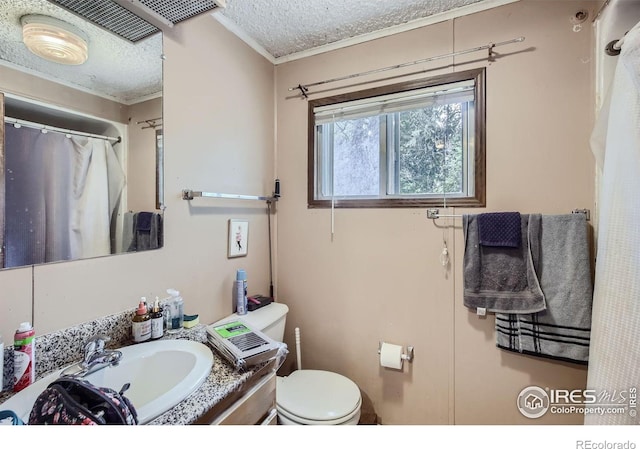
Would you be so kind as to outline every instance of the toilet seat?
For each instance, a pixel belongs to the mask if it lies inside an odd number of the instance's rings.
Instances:
[[[276,389],[276,407],[278,412],[282,417],[299,424],[317,424],[336,425],[358,420],[362,401],[360,391],[356,384],[346,377],[333,372],[318,370],[298,370],[285,377],[278,377]]]

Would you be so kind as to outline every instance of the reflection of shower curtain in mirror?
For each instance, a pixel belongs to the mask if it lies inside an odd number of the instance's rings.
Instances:
[[[75,136],[69,138],[59,133],[43,133],[37,129],[7,126],[5,132],[5,170],[6,188],[5,211],[5,267],[20,266],[38,263],[98,256],[110,254],[110,225],[111,217],[124,185],[124,174],[109,142],[103,139]]]

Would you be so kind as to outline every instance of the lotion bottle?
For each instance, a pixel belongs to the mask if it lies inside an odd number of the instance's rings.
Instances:
[[[137,343],[149,340],[151,336],[151,321],[150,316],[145,305],[145,298],[142,298],[132,320],[132,331],[133,341]]]
[[[157,296],[150,314],[151,324],[151,339],[154,340],[161,338],[164,334],[164,319],[162,309],[159,305],[159,300]]]

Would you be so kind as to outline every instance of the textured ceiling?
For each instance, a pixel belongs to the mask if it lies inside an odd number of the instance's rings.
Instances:
[[[61,81],[65,84],[75,86],[127,103],[131,103],[142,97],[154,96],[162,91],[162,34],[156,34],[136,44],[131,43],[109,32],[95,26],[83,19],[45,0],[0,0],[0,59],[7,65],[34,73],[42,74],[47,78]],[[89,39],[89,59],[82,66],[67,66],[47,61],[32,54],[23,44],[20,17],[27,14],[42,14],[61,19],[79,28],[87,34]]]
[[[307,50],[349,38],[377,31],[475,3],[480,3],[482,0],[313,0],[295,1],[273,0],[226,0],[226,8],[218,12],[234,23],[275,58],[281,57]]]
[[[156,34],[135,44],[126,41],[45,0],[0,0],[0,63],[15,67],[113,98],[124,103],[133,103],[137,99],[158,94],[162,91],[162,34]],[[262,48],[272,60],[404,24],[458,8],[480,3],[490,5],[518,0],[280,0],[226,0],[226,8],[219,8],[215,14],[234,26],[241,37],[247,36]],[[89,37],[89,60],[81,66],[65,66],[41,59],[29,52],[22,42],[20,19],[24,14],[40,14],[52,16],[68,22],[84,31]],[[186,0],[164,0],[168,4]]]

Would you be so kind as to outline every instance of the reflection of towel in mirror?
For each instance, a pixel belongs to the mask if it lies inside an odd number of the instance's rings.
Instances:
[[[151,212],[138,212],[133,215],[133,219],[131,225],[132,230],[130,243],[128,247],[128,251],[137,251],[155,249],[162,247],[162,217],[159,213]]]
[[[541,312],[530,314],[496,314],[496,335],[498,347],[516,352],[580,363],[587,364],[589,351],[592,303],[592,286],[588,228],[585,216],[581,214],[542,216],[541,229],[539,280],[546,299],[547,309]]]
[[[136,228],[135,226],[136,231],[151,231],[152,225],[152,219],[154,214],[150,212],[138,212],[136,219]]]
[[[128,252],[130,247],[133,240],[134,232],[134,219],[135,213],[130,211],[124,214],[122,228],[122,242],[120,242],[120,252]]]
[[[531,313],[545,310],[545,299],[537,278],[536,272],[538,260],[540,235],[540,214],[521,214],[521,240],[519,247],[496,247],[480,245],[477,215],[463,215],[463,226],[465,241],[465,249],[463,263],[463,298],[465,306],[472,309],[483,308],[488,312],[517,313]]]

